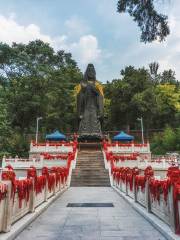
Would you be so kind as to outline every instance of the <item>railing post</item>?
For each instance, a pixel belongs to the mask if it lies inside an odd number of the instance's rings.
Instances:
[[[4,214],[3,221],[3,232],[9,232],[11,228],[11,219],[12,215],[13,199],[11,197],[11,193],[12,185],[10,181],[3,181],[3,183],[7,185],[7,194],[5,200]]]
[[[56,181],[55,179],[55,183],[53,187],[53,195],[56,195]],[[56,180],[56,175],[54,173],[55,178]]]
[[[135,151],[134,141],[131,146],[132,150],[132,153],[136,152]]]
[[[121,192],[122,190],[122,179],[120,179],[119,184],[119,188]]]
[[[137,202],[137,191],[135,181],[135,175],[133,178],[133,189],[134,197],[134,201]]]
[[[46,181],[45,190],[44,190],[45,192],[44,195],[45,193],[44,200],[46,203],[48,200],[48,179],[46,175]]]
[[[174,187],[175,186],[171,185],[170,190],[168,196],[170,213],[170,227],[174,233],[176,231],[176,227],[175,216],[175,212],[174,199],[173,195],[174,189]]]
[[[128,185],[126,179],[125,182],[125,195],[128,196]]]
[[[145,187],[145,194],[146,208],[149,213],[151,212],[151,202],[150,195],[149,186],[149,182],[150,181],[146,180]]]
[[[35,180],[36,179],[32,178],[33,185],[32,190],[30,193],[30,206],[29,204],[30,208],[29,210],[32,214],[35,210],[35,202],[36,198],[35,187]]]

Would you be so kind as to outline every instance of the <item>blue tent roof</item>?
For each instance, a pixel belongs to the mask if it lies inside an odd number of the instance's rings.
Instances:
[[[134,137],[125,133],[126,132],[121,131],[119,134],[113,137],[113,140],[120,141],[130,141],[134,140]]]
[[[55,131],[55,132],[51,134],[47,134],[46,136],[46,140],[52,140],[56,141],[61,140],[66,140],[66,136],[58,131]]]

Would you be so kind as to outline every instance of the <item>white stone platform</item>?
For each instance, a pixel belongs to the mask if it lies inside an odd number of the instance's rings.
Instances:
[[[121,197],[110,187],[72,187],[62,195],[38,218],[15,239],[18,240],[30,240],[34,239],[53,240],[106,240],[152,240],[161,240],[165,239],[154,227],[139,214]],[[111,201],[114,205],[114,208],[68,208],[65,206],[69,203],[106,203]]]

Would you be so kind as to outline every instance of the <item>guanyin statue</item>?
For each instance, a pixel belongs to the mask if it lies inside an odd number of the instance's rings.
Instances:
[[[83,81],[81,82],[79,86],[79,90],[77,96],[77,110],[79,122],[79,130],[78,132],[80,141],[81,140],[92,140],[92,141],[101,139],[102,138],[102,134],[101,127],[103,119],[103,91],[101,86],[96,80],[96,74],[95,69],[93,64],[88,64],[87,68],[85,72]]]

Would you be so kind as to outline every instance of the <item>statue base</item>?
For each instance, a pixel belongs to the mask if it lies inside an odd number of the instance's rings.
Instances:
[[[102,147],[102,144],[99,142],[79,142],[78,145],[78,150],[81,151],[100,151]]]
[[[95,142],[101,142],[103,138],[102,135],[96,134],[80,134],[78,138],[78,142],[90,142],[88,143]]]

